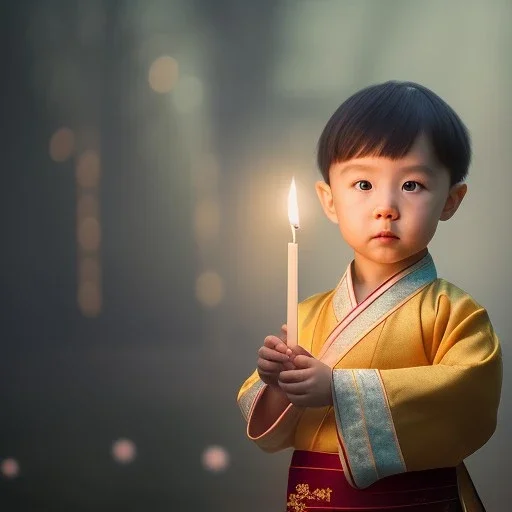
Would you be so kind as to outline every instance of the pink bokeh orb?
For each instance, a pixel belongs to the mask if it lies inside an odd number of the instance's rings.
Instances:
[[[122,438],[114,442],[112,446],[112,454],[114,459],[118,462],[123,464],[127,464],[133,461],[136,455],[136,446],[132,441],[128,439]]]
[[[205,449],[202,455],[202,461],[203,467],[207,470],[214,472],[220,472],[225,470],[229,465],[229,454],[223,447],[215,445],[211,445]]]
[[[3,476],[7,478],[14,478],[18,476],[19,472],[19,464],[15,459],[11,458],[7,458],[2,461],[0,466],[0,470]]]

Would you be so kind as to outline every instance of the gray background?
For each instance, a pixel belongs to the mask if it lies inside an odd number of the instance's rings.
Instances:
[[[235,402],[238,388],[254,367],[257,350],[266,334],[277,331],[286,315],[286,244],[290,237],[285,201],[292,174],[297,179],[302,228],[299,233],[300,299],[334,286],[352,257],[334,226],[324,219],[315,197],[315,146],[322,127],[340,102],[362,86],[390,79],[415,80],[433,89],[455,108],[472,131],[474,157],[468,181],[469,192],[454,219],[441,224],[430,248],[440,275],[465,289],[487,308],[504,347],[504,387],[498,429],[489,443],[467,461],[474,480],[490,512],[505,510],[512,497],[509,484],[511,411],[508,389],[510,314],[511,132],[511,1],[499,1],[234,1],[26,1],[2,5],[0,18],[5,39],[2,87],[2,198],[0,409],[0,461],[12,457],[20,464],[17,478],[0,477],[1,511],[126,511],[203,510],[252,512],[283,509],[289,453],[263,454],[245,438],[244,425]],[[102,314],[84,318],[77,305],[76,187],[74,170],[79,151],[93,144],[101,156],[101,222]],[[179,78],[171,92],[159,95],[148,86],[150,63],[163,54],[179,62]],[[50,136],[63,125],[77,134],[77,151],[64,162],[54,162],[47,153]],[[216,272],[223,290],[216,306],[205,306],[196,296],[196,279],[204,271]],[[138,454],[130,464],[118,464],[111,455],[112,442],[125,436],[136,444]],[[230,459],[223,471],[209,471],[202,463],[202,454],[211,444],[223,447]],[[210,209],[197,230],[197,209],[206,201]]]

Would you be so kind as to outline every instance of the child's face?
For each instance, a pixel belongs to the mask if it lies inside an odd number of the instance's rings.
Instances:
[[[380,157],[365,157],[334,164],[330,167],[330,186],[323,182],[317,182],[317,191],[327,217],[339,225],[342,236],[358,255],[378,263],[396,263],[423,251],[435,233],[439,220],[446,220],[453,215],[465,194],[467,185],[461,184],[450,187],[450,174],[437,163],[428,140],[425,136],[419,136],[409,153],[403,158],[396,160]],[[384,232],[395,236],[378,236]]]

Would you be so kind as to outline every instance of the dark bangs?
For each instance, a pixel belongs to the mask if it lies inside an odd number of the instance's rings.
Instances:
[[[319,139],[317,161],[324,180],[329,184],[329,170],[332,164],[366,156],[376,156],[397,159],[404,157],[410,150],[418,135],[425,133],[428,137],[438,160],[450,173],[452,185],[461,181],[466,177],[471,157],[470,139],[467,129],[455,111],[443,100],[427,88],[412,82],[401,82],[392,81],[365,88],[347,99],[330,118]]]

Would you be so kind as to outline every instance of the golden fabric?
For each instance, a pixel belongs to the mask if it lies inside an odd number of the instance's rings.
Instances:
[[[333,369],[377,369],[380,376],[402,458],[407,472],[461,465],[464,459],[483,446],[495,430],[501,389],[502,367],[500,346],[486,311],[470,296],[444,279],[435,279],[377,323],[333,365]],[[339,453],[337,422],[332,407],[302,409],[290,405],[281,418],[265,433],[254,440],[263,450],[276,451],[291,446],[299,450],[333,453]],[[324,343],[338,323],[333,302],[334,290],[308,298],[299,305],[299,344],[318,357]],[[256,372],[243,384],[238,396],[239,402],[259,379]],[[266,386],[261,386],[258,396],[265,392]],[[479,510],[476,506],[468,506],[467,510]]]

